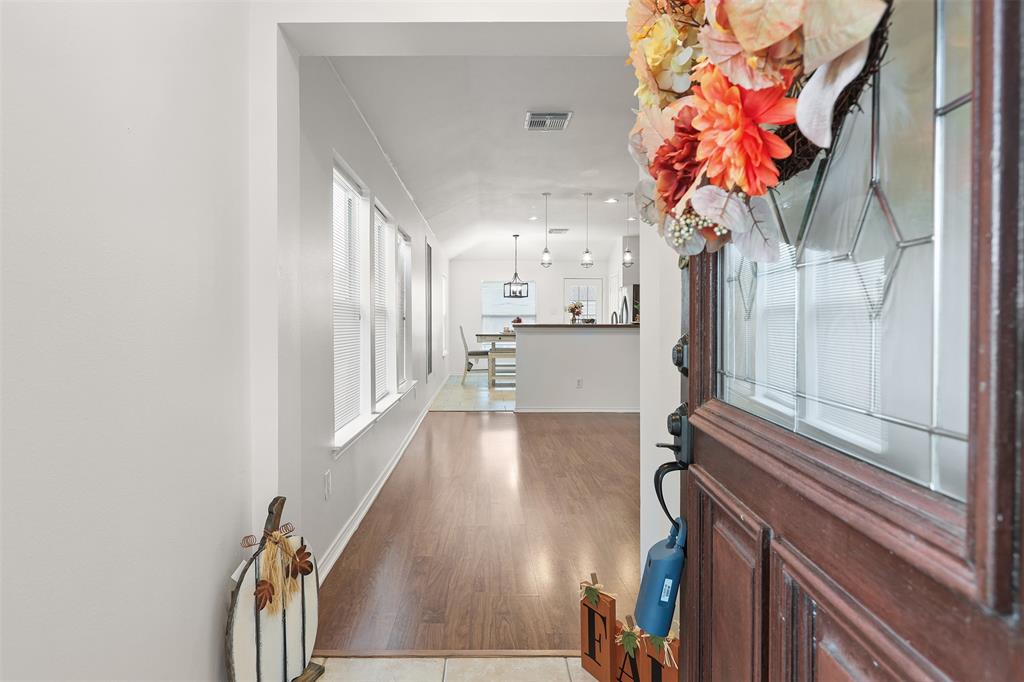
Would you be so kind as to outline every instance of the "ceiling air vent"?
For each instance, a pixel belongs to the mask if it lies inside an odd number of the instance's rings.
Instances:
[[[562,235],[568,233],[569,229],[567,228],[549,228],[548,233],[552,235]]]
[[[545,113],[531,112],[527,112],[524,129],[531,131],[561,131],[566,129],[572,116],[572,112],[551,112]]]

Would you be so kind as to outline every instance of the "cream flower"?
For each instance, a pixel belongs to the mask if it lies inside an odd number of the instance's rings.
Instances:
[[[655,71],[660,71],[664,62],[671,59],[675,52],[680,41],[680,35],[669,15],[662,15],[654,24],[645,38],[639,41],[648,65]]]
[[[681,94],[689,90],[691,84],[690,71],[693,63],[694,47],[679,46],[663,70],[658,73],[656,79],[660,89],[669,90]]]

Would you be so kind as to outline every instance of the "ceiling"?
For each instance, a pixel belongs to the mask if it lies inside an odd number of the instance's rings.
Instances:
[[[624,192],[633,191],[638,173],[626,149],[626,138],[633,121],[635,85],[630,67],[625,64],[626,38],[622,36],[622,55],[582,56],[347,56],[330,58],[450,258],[508,258],[514,233],[520,233],[520,253],[523,258],[543,249],[543,191],[550,191],[550,226],[570,228],[568,235],[550,235],[550,247],[556,260],[577,260],[584,244],[584,191],[591,191],[590,247],[599,258],[610,252],[615,237],[625,232]],[[526,111],[573,111],[568,129],[561,132],[531,132],[523,129]],[[602,203],[612,195],[620,200],[617,204]]]

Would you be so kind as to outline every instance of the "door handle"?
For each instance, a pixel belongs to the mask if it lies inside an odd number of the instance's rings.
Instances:
[[[656,443],[656,447],[668,449],[674,453],[676,462],[686,469],[692,462],[692,430],[688,417],[688,404],[684,402],[678,408],[667,415],[666,426],[669,433],[673,438],[673,443]]]
[[[669,472],[686,470],[686,466],[677,462],[666,462],[658,467],[654,476],[654,482],[657,498],[662,509],[674,528],[678,531],[679,525],[674,515],[670,512],[664,499],[663,486],[663,479]]]

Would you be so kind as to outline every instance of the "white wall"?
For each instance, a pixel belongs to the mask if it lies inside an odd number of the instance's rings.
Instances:
[[[505,261],[454,259],[450,261],[450,349],[447,366],[449,374],[462,374],[465,357],[458,325],[463,325],[470,348],[475,348],[475,335],[479,330],[481,319],[481,281],[506,281],[512,277],[512,258]],[[520,254],[518,271],[522,279],[535,284],[537,300],[537,323],[562,323],[567,321],[563,303],[564,288],[563,283],[564,278],[596,278],[601,280],[605,299],[608,295],[606,263],[598,258],[593,268],[582,268],[577,261],[555,261],[550,268],[543,268],[539,263],[539,254]],[[598,322],[608,322],[607,313]],[[479,363],[478,368],[487,364]]]
[[[642,387],[639,369],[641,363],[639,329],[630,325],[609,328],[584,325],[549,328],[523,325],[517,327],[516,352],[517,367],[516,388],[516,410],[526,412],[637,412],[640,406]]]
[[[287,22],[487,21],[622,22],[621,0],[557,0],[549,3],[327,2],[0,3],[2,242],[0,391],[3,409],[0,521],[4,559],[31,549],[31,560],[2,563],[0,679],[108,679],[122,669],[148,679],[216,679],[224,675],[222,644],[228,575],[242,555],[237,538],[258,528],[270,497],[281,491],[292,498],[285,514],[304,527],[313,515],[300,501],[304,484],[301,403],[304,393],[302,354],[300,191],[299,59],[280,31]],[[97,553],[94,529],[110,542],[108,553]],[[435,307],[435,346],[440,353],[440,314]],[[407,421],[404,405],[384,418]]]
[[[640,226],[640,241],[644,257],[640,275],[641,304],[640,345],[641,361],[640,376],[643,389],[641,401],[641,514],[641,563],[645,558],[648,547],[667,535],[669,524],[657,501],[653,485],[654,472],[661,463],[673,459],[670,450],[655,448],[655,443],[671,441],[665,425],[667,415],[680,404],[681,375],[671,361],[671,349],[681,334],[681,277],[689,273],[679,271],[676,255],[652,227]],[[673,474],[664,481],[665,498],[670,510],[679,510],[679,474]]]
[[[301,406],[299,423],[282,422],[282,435],[289,432],[300,445],[302,532],[327,565],[336,557],[374,494],[446,376],[441,353],[441,274],[448,271],[446,257],[327,59],[307,56],[300,62],[301,124],[301,222],[298,255],[288,279],[297,282],[299,309],[295,312],[299,370],[297,394]],[[413,254],[412,306],[413,350],[412,374],[418,385],[335,460],[331,453],[334,437],[331,314],[332,213],[332,173],[336,158],[342,160],[411,238]],[[426,376],[426,242],[429,238],[433,248],[433,339],[434,373]],[[333,493],[329,500],[323,498],[323,474],[332,471]]]
[[[2,3],[2,184],[2,474],[2,679],[111,679],[115,677],[206,680],[223,677],[223,633],[228,576],[243,556],[237,540],[250,531],[247,301],[247,7],[233,3]]]

